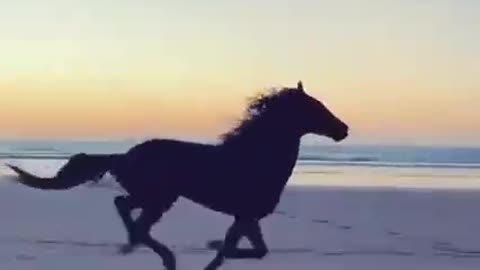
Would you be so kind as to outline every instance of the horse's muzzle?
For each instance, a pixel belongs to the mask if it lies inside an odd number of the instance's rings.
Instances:
[[[349,129],[347,125],[343,124],[341,129],[340,129],[331,136],[331,137],[335,142],[339,142],[343,140],[348,137],[349,133]]]

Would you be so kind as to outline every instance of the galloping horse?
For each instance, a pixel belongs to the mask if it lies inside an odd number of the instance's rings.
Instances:
[[[269,252],[259,225],[260,220],[272,214],[291,175],[297,160],[301,137],[310,133],[328,137],[337,142],[348,137],[348,126],[340,120],[322,103],[305,92],[300,81],[295,88],[282,88],[252,99],[247,108],[244,120],[236,127],[222,136],[221,142],[217,144],[204,144],[168,139],[156,139],[143,142],[120,154],[92,155],[82,153],[72,156],[53,178],[40,178],[12,165],[8,165],[18,174],[17,181],[30,187],[51,190],[62,190],[72,188],[88,181],[97,181],[107,172],[111,173],[129,195],[115,197],[114,203],[128,234],[128,243],[121,247],[121,252],[128,253],[141,244],[148,246],[161,257],[167,269],[176,269],[175,255],[166,246],[153,239],[150,233],[151,228],[174,203],[180,196],[211,209],[234,217],[234,222],[227,231],[223,241],[209,241],[209,247],[217,247],[217,255],[205,269],[217,269],[226,258],[262,258]],[[237,248],[239,241],[244,236],[253,244],[251,249]],[[136,208],[142,209],[140,216],[134,221],[130,213]]]

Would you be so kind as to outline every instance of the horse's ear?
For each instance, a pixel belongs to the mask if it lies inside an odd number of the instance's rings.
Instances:
[[[303,86],[302,81],[298,81],[297,85],[297,89],[300,91],[304,92],[304,90]]]

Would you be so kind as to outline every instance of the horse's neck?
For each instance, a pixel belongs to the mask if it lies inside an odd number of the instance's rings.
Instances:
[[[300,141],[300,137],[289,136],[288,137],[272,138],[268,139],[263,142],[263,146],[258,148],[259,154],[261,156],[267,157],[271,160],[281,163],[296,161],[298,155]]]
[[[271,173],[277,177],[282,183],[287,181],[293,170],[297,160],[299,152],[300,138],[292,136],[280,139],[275,139],[271,141],[266,143],[267,146],[263,155],[263,156],[269,160],[268,164],[271,168],[265,168],[271,170],[270,174]]]
[[[295,165],[298,156],[300,141],[300,137],[293,134],[287,134],[279,132],[275,132],[272,130],[268,135],[264,134],[264,136],[249,140],[237,146],[242,158],[248,157],[248,161],[254,163],[253,167],[258,167],[264,176],[272,177],[282,182],[287,181]]]
[[[264,142],[263,146],[259,147],[254,151],[256,156],[252,159],[256,164],[253,166],[258,170],[254,173],[260,177],[256,187],[262,190],[268,190],[268,193],[264,194],[268,199],[267,201],[278,203],[279,198],[292,174],[299,154],[300,137],[290,136],[286,137],[272,138]]]

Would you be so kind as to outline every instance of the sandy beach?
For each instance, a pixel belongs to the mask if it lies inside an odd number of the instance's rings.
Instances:
[[[394,179],[399,183],[403,181],[393,177],[382,186],[366,185],[367,181],[351,184],[354,175],[365,178],[369,173],[363,169],[363,175],[352,167],[350,173],[334,174],[335,169],[324,169],[322,173],[308,173],[309,167],[301,167],[297,171],[283,196],[275,214],[263,220],[262,227],[271,252],[264,260],[230,260],[221,269],[411,269],[477,269],[480,265],[480,220],[477,209],[480,204],[480,190],[469,188],[396,187]],[[122,191],[114,188],[112,179],[105,179],[100,186],[84,186],[61,192],[45,192],[24,187],[10,181],[12,174],[2,165],[0,172],[0,210],[3,216],[0,226],[0,263],[3,269],[57,269],[67,267],[71,269],[162,269],[161,259],[145,247],[128,256],[117,255],[117,247],[125,241],[125,234],[113,206],[112,199]],[[173,249],[178,259],[178,269],[202,269],[214,255],[214,251],[205,248],[205,241],[222,238],[232,219],[182,199],[164,217],[153,229],[153,235]],[[63,161],[33,161],[18,162],[34,172],[46,175],[52,174]],[[453,181],[459,174],[452,171],[449,179]],[[315,178],[325,185],[311,185]],[[471,177],[477,180],[475,172]]]
[[[203,270],[218,255],[210,269],[228,257],[217,270],[480,270],[480,0],[368,1],[349,0],[341,1],[302,0],[292,1],[189,1],[75,0],[71,1],[4,0],[0,6],[0,270],[164,270],[161,253],[169,268],[175,268],[171,253],[150,238],[154,238],[174,252],[177,270]],[[233,248],[241,235],[240,247],[256,247],[247,251]],[[234,215],[237,219],[209,209],[200,204]],[[126,194],[114,177],[130,192],[130,197],[118,197]],[[260,223],[261,235],[255,219],[269,213]],[[150,246],[134,248],[126,244]],[[69,166],[57,173],[68,160]]]

